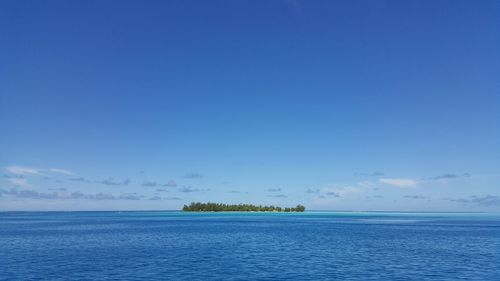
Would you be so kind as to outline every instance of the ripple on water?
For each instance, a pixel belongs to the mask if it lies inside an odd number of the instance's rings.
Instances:
[[[186,214],[171,212],[77,213],[32,213],[13,214],[0,213],[0,280],[83,280],[269,280],[499,280],[500,270],[497,264],[500,259],[500,219],[496,216],[479,217],[474,215],[384,214],[309,213],[285,215],[275,214],[256,215],[238,214]]]

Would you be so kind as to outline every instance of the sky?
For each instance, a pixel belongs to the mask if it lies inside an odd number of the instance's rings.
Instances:
[[[0,5],[0,210],[175,210],[193,201],[231,203],[271,204],[281,206],[305,205],[308,210],[367,211],[411,211],[500,212],[500,0],[383,1],[379,0],[316,1],[197,1],[193,0],[171,1],[49,1],[3,0]]]

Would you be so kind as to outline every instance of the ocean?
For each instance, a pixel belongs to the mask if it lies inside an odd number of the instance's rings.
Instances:
[[[187,213],[167,211],[163,212],[0,212],[0,280],[316,280],[500,280],[500,214],[432,213],[353,213],[331,212],[277,213]]]

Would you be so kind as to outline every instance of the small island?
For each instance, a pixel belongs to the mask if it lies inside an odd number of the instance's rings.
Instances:
[[[211,203],[196,203],[194,202],[189,205],[184,205],[181,211],[190,212],[305,212],[305,207],[299,204],[295,207],[286,207],[284,208],[271,205],[272,206],[264,206],[260,205],[258,206],[250,204],[237,204],[229,205],[231,204]]]

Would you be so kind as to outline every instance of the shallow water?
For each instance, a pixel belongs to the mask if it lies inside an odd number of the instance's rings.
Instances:
[[[169,212],[0,212],[0,280],[7,280],[500,280],[500,215],[494,214],[420,213],[356,213],[310,212],[293,214],[253,213],[191,213]]]

